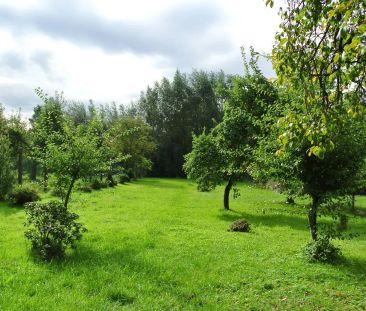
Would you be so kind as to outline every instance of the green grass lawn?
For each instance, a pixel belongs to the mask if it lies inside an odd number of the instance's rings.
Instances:
[[[354,217],[350,219],[350,230],[360,233],[356,239],[336,242],[341,248],[346,259],[338,265],[307,263],[300,257],[301,249],[309,240],[306,218],[306,210],[303,205],[289,206],[283,203],[284,197],[277,193],[246,184],[241,186],[241,196],[236,200],[232,200],[232,210],[227,212],[222,209],[222,187],[210,193],[196,192],[194,183],[184,180],[146,178],[136,182],[86,194],[74,194],[70,209],[80,214],[80,220],[88,229],[77,249],[69,252],[63,261],[43,263],[33,259],[29,254],[29,243],[25,240],[23,223],[26,218],[23,209],[0,204],[0,310],[214,310],[366,310],[366,218]],[[251,233],[234,233],[226,231],[232,221],[244,217],[250,221],[253,229]],[[366,207],[366,198],[359,198],[357,204]]]

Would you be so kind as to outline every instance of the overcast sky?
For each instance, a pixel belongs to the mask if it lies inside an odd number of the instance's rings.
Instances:
[[[30,115],[32,109],[39,101],[33,90],[39,86],[51,95],[57,90],[64,92],[66,98],[84,101],[92,99],[97,103],[105,103],[113,101],[120,103],[127,103],[138,98],[140,91],[165,76],[171,78],[177,68],[186,73],[194,69],[217,70],[222,69],[227,73],[242,73],[243,69],[240,50],[240,46],[248,47],[252,46],[260,52],[270,52],[279,21],[276,9],[266,8],[263,0],[209,0],[205,1],[177,0],[137,0],[131,1],[107,0],[0,0],[0,102],[4,104],[8,113],[20,108],[25,115]],[[268,77],[273,75],[270,64],[262,62],[262,69]]]

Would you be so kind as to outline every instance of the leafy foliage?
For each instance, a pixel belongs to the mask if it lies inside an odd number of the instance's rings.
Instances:
[[[193,139],[193,147],[191,153],[185,156],[186,162],[183,167],[189,178],[193,178],[197,180],[199,189],[208,191],[213,189],[226,180],[227,184],[224,195],[224,208],[229,209],[229,194],[231,189],[239,179],[249,173],[249,168],[254,160],[253,153],[257,146],[259,138],[263,130],[262,122],[266,112],[273,105],[277,99],[277,91],[274,85],[264,77],[257,65],[258,55],[252,50],[250,63],[245,63],[246,73],[243,77],[238,76],[232,77],[232,84],[230,88],[226,93],[226,101],[224,105],[224,113],[223,120],[212,129],[208,135],[204,133]],[[238,195],[237,189],[235,194]]]
[[[40,197],[36,188],[34,185],[26,184],[24,185],[19,185],[14,188],[10,193],[8,196],[8,199],[11,203],[19,205],[24,205],[25,203],[32,202],[40,200]]]
[[[13,165],[11,153],[10,142],[7,135],[4,135],[3,132],[0,132],[0,151],[1,149],[0,156],[0,199],[4,199],[11,189],[13,185],[14,180]]]
[[[29,228],[25,233],[26,238],[30,240],[32,246],[32,250],[44,260],[50,260],[54,258],[59,258],[64,256],[65,250],[69,247],[74,248],[77,241],[81,239],[82,235],[86,230],[81,224],[75,221],[80,217],[77,214],[69,212],[61,202],[51,201],[47,203],[30,203],[26,204],[26,208],[27,220],[25,224]]]
[[[216,186],[224,181],[224,173],[222,169],[224,165],[224,162],[214,136],[210,134],[203,133],[198,136],[193,136],[193,141],[192,152],[185,156],[186,161],[183,166],[184,170],[187,174],[188,178],[194,179],[197,183],[198,190],[203,191],[212,191]]]
[[[57,184],[61,191],[60,192],[65,206],[67,207],[75,181],[82,177],[87,177],[92,175],[100,170],[100,166],[104,164],[100,162],[100,154],[96,148],[96,141],[94,137],[88,134],[84,126],[81,125],[75,128],[71,126],[65,126],[64,131],[63,142],[59,145],[51,143],[47,145],[47,167],[50,168],[55,175]]]
[[[192,133],[198,135],[206,129],[208,130],[214,127],[222,118],[222,109],[225,90],[230,84],[230,77],[225,76],[223,72],[215,73],[209,73],[202,71],[194,71],[190,74],[184,74],[177,71],[171,81],[164,77],[160,83],[156,82],[153,87],[148,87],[146,91],[142,93],[137,105],[138,114],[151,126],[152,130],[153,136],[157,144],[157,149],[152,160],[154,164],[152,174],[158,176],[174,177],[183,175],[182,168],[184,161],[184,155],[191,151],[192,145]]]
[[[21,118],[20,112],[19,114],[12,115],[8,120],[8,134],[11,148],[12,152],[12,156],[16,164],[17,172],[17,181],[20,186],[23,182],[24,158],[25,154],[29,146],[28,139],[28,134],[25,122]]]
[[[65,104],[65,99],[63,98],[63,94],[56,93],[54,97],[51,97],[45,94],[40,88],[36,89],[36,93],[40,98],[44,104],[35,107],[33,116],[30,120],[32,126],[32,130],[31,134],[32,138],[32,150],[31,154],[32,158],[36,160],[36,162],[42,164],[43,168],[43,178],[44,190],[46,191],[48,187],[48,175],[49,171],[48,164],[49,160],[48,155],[48,144],[59,145],[63,142],[65,121],[65,116],[62,109]]]
[[[333,263],[340,259],[341,255],[340,249],[335,246],[330,242],[329,238],[324,237],[315,241],[309,242],[304,249],[303,253],[306,259],[310,261],[317,261],[324,262]]]
[[[111,151],[115,159],[113,165],[118,167],[123,165],[123,171],[129,172],[132,178],[138,178],[143,176],[146,171],[151,170],[152,166],[152,162],[149,158],[154,151],[156,147],[152,137],[151,128],[140,118],[125,116],[118,119],[113,122],[109,131],[110,135],[110,141],[109,143]]]
[[[273,64],[277,74],[279,83],[285,85],[292,94],[292,108],[281,121],[282,131],[280,139],[283,148],[294,142],[304,139],[309,142],[308,153],[323,158],[325,153],[333,149],[335,144],[334,135],[338,130],[338,124],[345,118],[358,116],[364,112],[366,85],[366,73],[364,69],[366,65],[366,22],[364,18],[366,14],[366,2],[361,0],[354,1],[342,0],[333,1],[321,0],[304,1],[300,0],[287,0],[285,8],[280,11],[282,20],[273,51]],[[345,104],[346,98],[350,96],[354,97],[349,106]],[[266,1],[267,4],[273,5],[273,1]]]

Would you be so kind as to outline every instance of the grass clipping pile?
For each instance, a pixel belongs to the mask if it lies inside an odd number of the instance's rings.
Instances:
[[[228,231],[233,232],[250,232],[250,223],[245,219],[239,219],[232,223],[229,228]]]

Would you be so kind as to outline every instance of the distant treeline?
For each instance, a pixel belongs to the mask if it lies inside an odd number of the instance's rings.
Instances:
[[[117,105],[113,103],[96,106],[91,100],[87,106],[81,102],[73,101],[63,105],[63,109],[76,125],[86,123],[93,118],[96,110],[105,124],[112,123],[122,116],[141,117],[151,127],[154,140],[157,145],[157,149],[152,156],[153,167],[150,173],[152,176],[169,177],[185,176],[182,169],[184,160],[183,156],[191,151],[192,145],[192,134],[198,135],[206,129],[208,131],[221,121],[223,114],[223,103],[231,83],[232,77],[225,74],[221,71],[216,73],[201,71],[197,71],[187,74],[177,71],[171,80],[164,78],[152,86],[148,86],[146,90],[142,92],[139,99],[129,105]]]
[[[184,74],[177,71],[171,81],[164,77],[161,82],[156,82],[152,87],[148,87],[146,91],[141,93],[139,100],[135,104],[135,111],[151,126],[157,145],[157,150],[152,159],[154,165],[151,174],[154,176],[171,177],[184,176],[182,169],[184,161],[183,156],[191,151],[192,145],[192,134],[198,134],[205,130],[213,128],[217,123],[221,121],[223,114],[223,103],[225,99],[226,90],[229,88],[231,77],[225,75],[222,71],[217,73],[210,73],[203,71],[194,71],[190,74]]]

